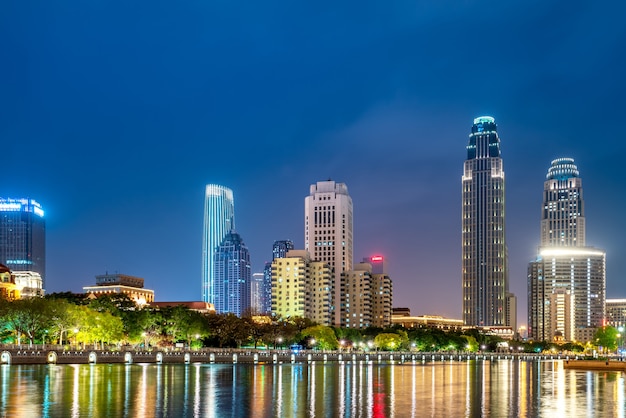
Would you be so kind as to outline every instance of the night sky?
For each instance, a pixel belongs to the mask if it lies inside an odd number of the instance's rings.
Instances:
[[[543,182],[552,158],[574,157],[583,179],[588,243],[607,251],[607,298],[626,297],[626,254],[624,247],[626,192],[624,181],[626,126],[626,1],[589,2],[519,1],[274,2],[184,1],[6,1],[0,2],[0,139],[3,161],[0,177],[0,197],[34,197],[46,210],[47,242],[47,292],[79,291],[106,271],[141,276],[160,300],[200,300],[204,184],[219,183],[234,190],[236,228],[250,249],[254,273],[270,259],[273,240],[290,239],[303,249],[304,200],[312,183],[330,178],[347,184],[354,206],[355,262],[374,254],[386,255],[394,287],[394,307],[410,307],[413,314],[438,314],[461,319],[461,178],[468,136],[474,117],[492,115],[498,124],[506,181],[510,288],[518,297],[518,324],[526,324],[526,267],[538,248]]]

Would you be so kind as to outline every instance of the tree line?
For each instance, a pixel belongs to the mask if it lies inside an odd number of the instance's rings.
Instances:
[[[87,346],[96,348],[132,346],[136,348],[149,347],[167,348],[182,345],[191,348],[213,347],[226,348],[288,348],[295,345],[304,349],[337,350],[379,350],[392,351],[407,350],[427,352],[440,351],[500,351],[503,342],[502,338],[482,334],[473,329],[462,331],[446,331],[430,328],[406,328],[395,326],[385,329],[373,327],[360,329],[323,326],[305,318],[260,317],[249,314],[241,317],[231,314],[204,314],[183,306],[160,308],[147,306],[139,307],[123,293],[90,298],[83,295],[66,292],[49,294],[42,298],[33,298],[8,301],[0,298],[0,342],[7,344],[56,344],[68,347]],[[513,351],[535,352],[548,351],[582,351],[586,348],[578,344],[555,345],[543,342],[529,342],[513,341],[509,349]],[[615,335],[609,328],[608,337],[602,340],[606,347],[615,347],[607,341]]]

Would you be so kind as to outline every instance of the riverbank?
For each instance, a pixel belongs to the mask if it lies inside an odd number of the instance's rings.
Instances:
[[[620,371],[626,371],[626,361],[604,360],[565,360],[562,366],[566,369],[595,370]]]
[[[365,362],[388,363],[457,361],[478,360],[511,360],[515,359],[526,360],[569,360],[569,356],[520,353],[509,354],[487,353],[427,353],[405,352],[356,352],[301,350],[297,351],[285,350],[208,349],[192,350],[67,350],[38,347],[36,348],[0,348],[0,364],[50,364],[141,363],[171,364],[180,363],[214,363],[231,364],[238,363],[269,364],[323,362]]]

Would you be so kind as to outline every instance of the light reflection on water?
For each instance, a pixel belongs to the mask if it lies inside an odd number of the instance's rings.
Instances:
[[[482,417],[521,416],[609,416],[626,418],[624,373],[618,372],[601,372],[564,370],[562,361],[533,362],[503,360],[494,362],[484,361],[391,364],[344,363],[233,365],[208,364],[174,365],[137,364],[57,365],[0,365],[0,417],[68,416],[75,417],[127,416],[138,417],[307,417],[396,417],[451,416]]]

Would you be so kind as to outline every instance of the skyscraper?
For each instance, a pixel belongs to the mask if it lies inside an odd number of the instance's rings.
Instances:
[[[250,308],[251,300],[250,293],[251,269],[249,252],[242,239],[238,233],[231,231],[224,238],[214,253],[214,305],[217,313],[232,313],[239,316],[243,314]]]
[[[605,315],[605,254],[603,250],[586,246],[585,236],[586,230],[582,184],[577,166],[572,158],[559,158],[552,161],[544,183],[543,202],[541,210],[541,235],[539,251],[536,259],[529,263],[528,272],[528,306],[529,338],[537,340],[567,340],[588,341],[592,338],[596,328],[602,325]]]
[[[234,202],[232,190],[223,186],[212,184],[206,186],[204,210],[203,235],[202,285],[202,301],[210,303],[215,303],[215,288],[214,255],[217,248],[227,234],[233,230],[235,226],[234,217]]]
[[[31,271],[40,274],[45,288],[45,227],[44,212],[40,204],[32,199],[21,198],[23,199],[0,198],[0,264],[5,264],[11,271]]]
[[[305,198],[305,225],[304,236],[305,248],[310,254],[313,260],[326,262],[330,265],[333,277],[332,283],[333,293],[333,323],[339,326],[341,319],[341,310],[339,306],[341,299],[340,291],[341,287],[341,273],[348,270],[352,270],[353,260],[353,211],[352,200],[348,192],[346,184],[329,180],[310,185],[310,195]]]
[[[479,326],[507,326],[506,309],[505,303],[508,291],[507,249],[505,235],[505,179],[500,148],[500,143],[494,118],[487,116],[475,118],[470,134],[462,181],[462,268],[463,320],[466,325]]]

